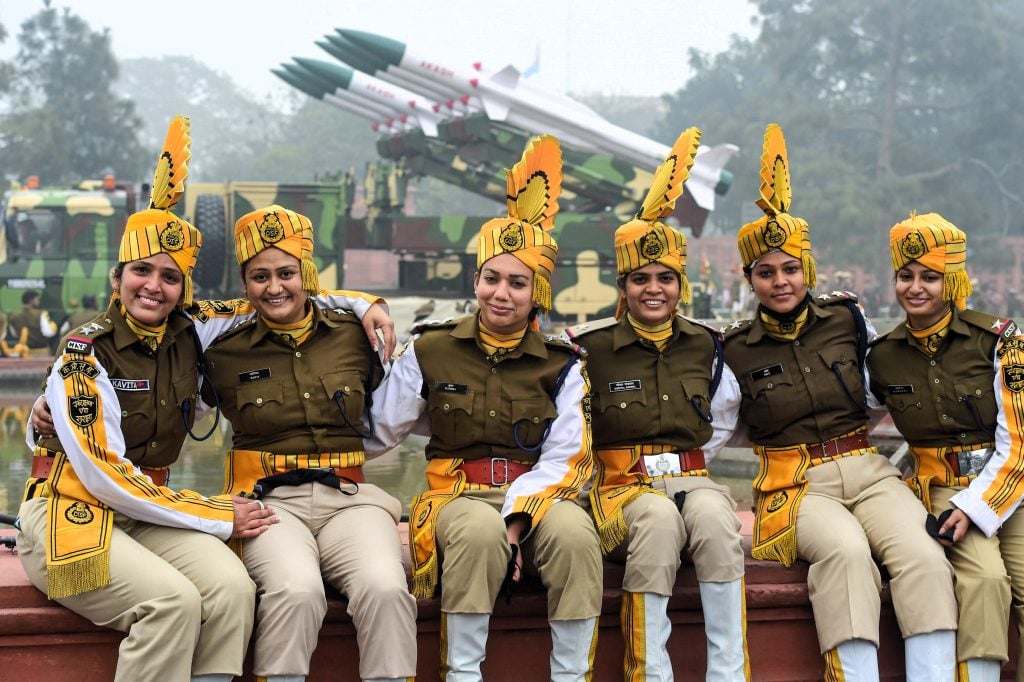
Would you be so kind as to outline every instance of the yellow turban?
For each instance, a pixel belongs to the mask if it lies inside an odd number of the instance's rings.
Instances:
[[[562,157],[558,140],[551,135],[542,135],[529,143],[520,161],[510,170],[506,170],[508,216],[487,221],[482,227],[478,237],[477,270],[488,260],[503,253],[510,253],[534,272],[532,301],[546,311],[551,310],[552,300],[550,279],[553,272],[558,247],[550,232],[554,226],[554,216],[559,209],[557,199],[561,192],[562,170]]]
[[[191,306],[193,297],[192,274],[202,242],[202,236],[196,228],[170,211],[177,203],[184,190],[184,182],[188,175],[188,163],[190,159],[190,120],[182,115],[172,119],[156,169],[149,208],[129,216],[119,247],[118,261],[124,264],[165,252],[172,258],[184,276],[184,289],[183,306]]]
[[[776,249],[802,261],[804,283],[812,289],[816,284],[816,265],[812,254],[807,222],[789,214],[792,195],[785,142],[781,127],[771,123],[766,129],[764,140],[760,175],[761,179],[760,197],[756,203],[767,214],[760,219],[745,225],[739,231],[737,237],[738,247],[744,268],[749,268],[756,260]]]
[[[614,239],[616,255],[617,273],[622,276],[651,263],[659,263],[675,271],[680,277],[680,298],[683,303],[691,302],[691,291],[685,272],[687,243],[684,234],[659,220],[670,215],[683,191],[683,186],[691,168],[700,143],[701,131],[695,127],[690,127],[678,137],[666,159],[655,172],[650,189],[644,200],[639,215],[616,230]],[[625,301],[620,291],[620,298],[615,317],[620,317],[625,308]]]
[[[966,308],[966,298],[972,294],[972,286],[966,271],[966,234],[937,213],[918,215],[912,213],[910,217],[892,227],[890,231],[890,253],[894,272],[898,271],[912,261],[916,261],[925,267],[944,275],[943,298],[953,302],[960,309]]]
[[[275,247],[298,259],[300,263],[303,288],[308,292],[315,293],[320,289],[317,268],[312,259],[314,247],[312,222],[305,216],[277,205],[272,205],[249,212],[239,218],[235,225],[235,254],[239,265],[243,264],[266,248]]]

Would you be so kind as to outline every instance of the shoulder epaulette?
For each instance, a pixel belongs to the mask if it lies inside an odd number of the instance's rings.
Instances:
[[[725,340],[728,340],[738,335],[747,331],[753,323],[753,318],[748,318],[749,319],[736,320],[721,327],[719,331],[724,335]]]
[[[858,303],[858,297],[854,293],[847,291],[834,290],[834,291],[813,296],[813,300],[816,305],[825,306],[839,304],[844,304],[847,302]]]
[[[724,333],[721,327],[714,326],[702,320],[684,315],[680,313],[676,315],[681,319],[706,330],[716,336],[723,337]]]
[[[580,356],[585,356],[586,352],[582,347],[557,335],[541,334],[546,346],[560,350],[574,353]]]
[[[1017,334],[1019,329],[1014,321],[1008,318],[1001,318],[985,313],[970,309],[966,309],[958,313],[960,319],[971,326],[1001,338],[1007,340]]]
[[[412,329],[412,334],[421,334],[426,331],[436,329],[450,328],[457,325],[461,318],[449,317],[442,320],[426,320],[416,323]]]
[[[113,331],[113,323],[107,322],[108,318],[102,318],[103,322],[94,320],[71,330],[63,340],[58,348],[57,355],[68,353],[83,355],[92,355],[94,340]]]
[[[566,328],[566,333],[570,339],[574,339],[591,332],[615,326],[619,321],[613,317],[608,317],[590,321]]]
[[[210,346],[216,345],[225,340],[232,338],[246,330],[250,329],[257,324],[258,317],[254,317],[247,320],[244,320],[237,323],[232,327],[218,336]]]

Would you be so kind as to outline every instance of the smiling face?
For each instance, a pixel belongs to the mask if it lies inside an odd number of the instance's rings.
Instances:
[[[808,288],[804,281],[801,261],[781,251],[774,251],[758,259],[750,271],[748,278],[758,300],[766,309],[779,314],[786,314],[794,310],[805,298],[808,292]]]
[[[529,316],[534,306],[532,299],[534,273],[530,268],[510,254],[504,253],[485,261],[474,277],[481,323],[492,332],[499,334],[511,334],[519,331],[527,325]]]
[[[655,326],[665,322],[675,314],[679,303],[681,286],[680,277],[675,271],[659,263],[651,263],[626,274],[620,287],[624,293],[628,312],[637,322],[649,326]]]
[[[295,324],[305,317],[308,293],[303,289],[299,259],[292,256],[277,248],[269,247],[260,252],[245,263],[242,279],[246,297],[263,318],[277,324]]]
[[[943,298],[944,279],[942,273],[927,268],[916,261],[912,261],[898,271],[895,277],[895,293],[898,304],[906,311],[908,324],[915,329],[924,329],[938,322],[948,311],[951,303]]]
[[[165,252],[125,264],[119,275],[112,279],[113,289],[118,292],[127,312],[142,324],[155,327],[164,323],[171,312],[181,299],[184,291],[184,278],[182,272],[172,258]]]

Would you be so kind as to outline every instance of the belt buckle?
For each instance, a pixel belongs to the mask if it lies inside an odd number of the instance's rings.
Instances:
[[[982,448],[972,450],[957,452],[956,457],[959,471],[957,475],[964,476],[975,476],[979,474],[994,453],[994,448]]]
[[[491,458],[490,463],[491,485],[496,486],[504,485],[508,484],[509,462],[508,458]],[[497,470],[502,476],[503,480],[499,482],[496,480],[496,464],[500,462],[500,466]]]
[[[829,457],[836,457],[840,454],[839,451],[839,444],[838,439],[835,438],[821,443],[820,445],[822,449],[822,458]],[[829,455],[828,449],[830,444],[832,445],[835,451],[834,455]]]

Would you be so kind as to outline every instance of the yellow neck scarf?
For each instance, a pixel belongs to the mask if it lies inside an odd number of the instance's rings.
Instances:
[[[791,341],[797,338],[805,327],[809,319],[809,306],[805,305],[799,314],[792,319],[785,319],[781,320],[772,315],[767,309],[761,307],[759,311],[760,318],[769,336],[781,341]]]
[[[482,322],[479,322],[479,331],[478,338],[480,343],[490,357],[503,355],[516,348],[524,337],[526,332],[526,327],[518,331],[511,334],[505,335],[495,333],[487,329]]]
[[[948,333],[952,317],[952,311],[950,308],[941,319],[934,324],[924,329],[916,329],[910,326],[909,322],[906,323],[906,327],[914,344],[918,349],[929,357],[934,356],[940,345],[942,340]]]
[[[664,322],[653,326],[645,325],[636,320],[631,314],[627,312],[627,319],[638,337],[652,342],[659,351],[663,350],[672,336],[674,315]]]
[[[313,312],[312,307],[309,307],[307,313],[303,319],[296,323],[282,324],[275,323],[263,318],[265,324],[286,342],[293,347],[297,347],[307,340],[312,334],[314,329]]]
[[[156,351],[164,338],[167,326],[166,318],[163,323],[157,326],[152,326],[144,324],[132,316],[124,306],[122,302],[118,299],[118,308],[132,332],[136,334],[141,341],[148,346],[151,350]]]

